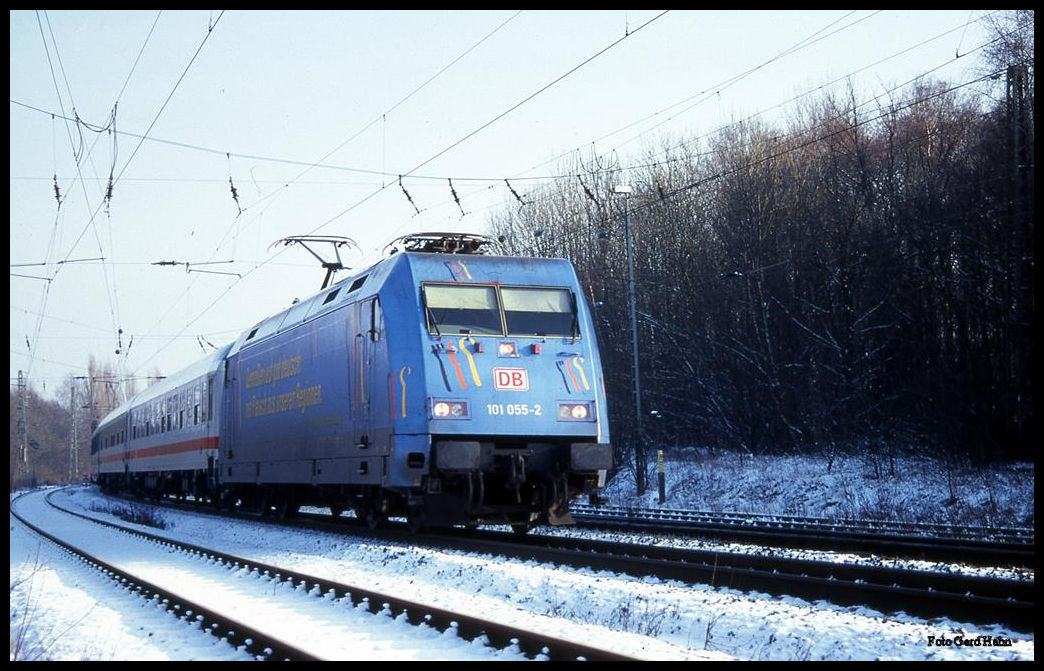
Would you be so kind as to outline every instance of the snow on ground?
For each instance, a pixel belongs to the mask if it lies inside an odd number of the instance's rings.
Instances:
[[[208,635],[190,633],[183,624],[154,605],[115,587],[96,571],[69,557],[51,543],[41,543],[11,517],[10,540],[10,660],[96,661],[105,660],[246,660],[251,658]]]
[[[1013,463],[980,470],[961,463],[943,463],[920,457],[896,457],[891,460],[884,454],[859,455],[809,456],[744,455],[705,448],[672,449],[665,454],[665,507],[707,511],[721,511],[818,517],[830,519],[863,519],[989,527],[1034,527],[1034,467],[1032,463]],[[643,496],[637,496],[632,469],[622,470],[605,489],[612,505],[652,508],[660,507],[655,452],[650,455],[648,486]]]
[[[930,621],[848,607],[592,571],[515,562],[499,557],[386,544],[328,533],[290,530],[242,520],[225,521],[196,515],[163,511],[168,528],[158,533],[351,583],[379,592],[475,613],[596,645],[603,643],[653,659],[854,660],[1033,660],[1033,636],[994,626],[981,627],[939,619]],[[871,501],[891,502],[922,521],[941,521],[947,508],[961,512],[958,521],[993,519],[998,526],[1033,526],[1033,469],[1024,465],[991,475],[958,473],[938,476],[939,469],[907,464],[894,475],[867,479],[868,463],[854,459],[834,461],[828,474],[825,464],[781,458],[720,456],[699,449],[679,452],[686,465],[668,460],[666,507],[824,516],[874,518]],[[243,659],[244,654],[184,626],[159,610],[115,588],[48,544],[35,541],[11,518],[11,658],[60,660]],[[608,488],[612,504],[657,506],[655,471],[649,492],[639,499],[624,472]],[[110,507],[92,487],[60,492],[61,504],[90,511]],[[463,641],[438,653],[445,659],[491,659],[489,650]],[[359,632],[359,647],[341,653],[344,658],[369,658],[363,627],[373,626],[377,615],[353,621]],[[1011,638],[1012,647],[959,645],[980,636]],[[401,650],[416,649],[417,632],[404,627]],[[930,638],[956,642],[948,646],[931,645]],[[960,485],[957,498],[950,495],[950,484]],[[911,512],[919,504],[932,512]],[[386,649],[384,659],[396,658]]]

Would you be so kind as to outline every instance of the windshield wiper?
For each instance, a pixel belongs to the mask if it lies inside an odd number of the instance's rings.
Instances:
[[[425,310],[428,316],[429,323],[434,330],[437,336],[441,337],[441,333],[439,329],[437,321],[433,313],[425,302]]]
[[[571,326],[572,336],[574,340],[579,338],[579,330],[578,309],[576,296],[570,291],[570,298],[571,296],[573,318]]]

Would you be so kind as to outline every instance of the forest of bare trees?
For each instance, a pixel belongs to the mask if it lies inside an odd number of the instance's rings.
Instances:
[[[636,441],[624,221],[632,230],[644,443],[667,445],[710,445],[748,451],[920,450],[969,463],[1033,456],[1033,153],[1032,11],[994,28],[998,37],[980,80],[955,83],[925,80],[863,102],[855,92],[824,94],[794,110],[784,128],[753,118],[738,121],[705,138],[667,140],[631,165],[611,165],[602,157],[583,157],[560,172],[572,176],[508,206],[494,217],[493,229],[515,253],[572,259],[594,306],[607,383],[613,439],[625,464]],[[613,187],[624,183],[634,189],[630,196],[613,195]]]
[[[91,356],[84,375],[69,375],[58,388],[62,390],[63,401],[44,398],[28,385],[10,390],[10,478],[12,490],[23,485],[82,481],[88,477],[88,460],[90,453],[90,436],[97,423],[120,404],[119,379],[112,364],[99,362]],[[126,381],[124,393],[129,397],[135,393],[135,382]]]

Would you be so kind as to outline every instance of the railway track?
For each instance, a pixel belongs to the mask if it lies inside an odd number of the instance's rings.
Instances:
[[[49,504],[67,514],[162,545],[170,551],[185,553],[199,559],[200,563],[217,564],[233,573],[255,574],[274,586],[285,584],[294,587],[305,598],[341,600],[357,609],[452,633],[466,640],[482,639],[494,649],[512,648],[533,659],[558,660],[623,661],[635,659],[626,655],[484,619],[423,604],[247,558],[220,552],[100,520],[59,506],[49,500]],[[107,575],[121,587],[139,593],[142,598],[162,604],[175,616],[263,660],[322,660],[305,642],[283,640],[280,634],[254,627],[233,616],[200,602],[178,594],[175,588],[153,583],[103,560],[40,528],[20,515],[12,505],[11,514],[30,530],[58,545],[90,566]]]
[[[786,547],[854,552],[985,566],[1034,567],[1034,530],[1019,528],[983,528],[870,520],[829,520],[805,517],[740,513],[644,509],[610,506],[597,507],[575,504],[572,515],[582,527],[675,534]]]
[[[1033,632],[1034,589],[1032,580],[1015,580],[789,558],[533,535],[522,539],[507,533],[486,532],[478,534],[453,534],[435,537],[440,546],[448,544],[465,551],[503,553],[518,559],[540,561],[696,583],[743,591],[755,591],[813,601],[824,600],[842,606],[863,605],[888,613],[900,612],[928,618],[944,617],[976,624],[1002,624],[1024,632]]]
[[[1033,580],[1016,580],[958,574],[769,556],[538,535],[520,536],[507,532],[450,530],[444,533],[416,535],[409,532],[405,523],[392,522],[385,528],[371,531],[349,518],[331,519],[329,515],[301,514],[292,524],[322,530],[366,536],[404,544],[487,554],[500,554],[524,561],[528,560],[708,585],[715,587],[795,597],[814,602],[822,600],[842,606],[865,606],[887,613],[904,613],[925,618],[943,617],[978,625],[1000,624],[1028,634],[1033,631]],[[246,513],[254,520],[279,521]]]
[[[375,531],[351,527],[352,533],[371,534],[385,540],[472,552],[502,554],[521,560],[530,560],[710,585],[716,587],[794,597],[810,601],[824,600],[842,606],[866,606],[888,613],[901,612],[927,618],[945,617],[978,625],[1001,624],[1023,632],[1033,632],[1034,581],[948,573],[853,563],[842,563],[784,557],[690,549],[541,535],[519,536],[509,532],[452,530],[420,536],[410,533],[402,523]],[[318,514],[311,519],[321,528],[346,528]]]

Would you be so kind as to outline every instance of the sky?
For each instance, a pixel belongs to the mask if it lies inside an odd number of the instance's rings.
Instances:
[[[83,375],[92,354],[144,387],[148,376],[173,374],[268,316],[319,290],[325,272],[304,246],[279,242],[290,236],[340,236],[352,242],[337,248],[346,267],[360,270],[382,259],[394,238],[418,231],[486,232],[489,219],[562,179],[575,179],[578,160],[588,169],[637,163],[646,153],[711,133],[726,124],[754,117],[781,124],[798,103],[851,81],[856,91],[872,97],[924,75],[961,83],[976,78],[986,10],[918,11],[441,10],[303,11],[205,10],[125,11],[11,10],[10,15],[11,278],[10,378],[13,386],[21,370],[37,392],[67,401],[66,375]],[[324,260],[335,260],[333,244],[311,245]]]
[[[219,520],[189,512],[159,511],[167,529],[138,528],[388,594],[487,617],[647,659],[832,660],[1033,660],[1034,636],[993,625],[975,625],[937,617],[930,620],[800,599],[531,562],[511,562],[500,556],[414,547],[332,533],[259,524],[246,518]],[[1033,465],[1007,465],[991,470],[960,472],[948,484],[943,464],[900,458],[895,477],[875,477],[862,459],[841,459],[827,472],[824,459],[759,455],[740,461],[734,455],[668,455],[665,508],[793,513],[796,500],[806,514],[836,519],[852,513],[851,503],[881,514],[885,500],[900,503],[898,520],[912,520],[911,513],[949,510],[963,522],[977,527],[991,506],[1004,513],[993,524],[1033,527]],[[253,627],[307,628],[314,652],[327,659],[398,659],[511,660],[519,656],[435,632],[422,632],[387,617],[362,614],[342,602],[306,596],[290,587],[277,587],[243,571],[234,574],[167,548],[99,528],[46,507],[42,490],[17,495],[11,508],[64,539],[103,554],[103,559],[162,584],[177,583],[179,592],[226,608],[231,604]],[[10,526],[11,638],[18,641],[18,659],[83,660],[237,660],[245,655],[148,606],[32,534],[12,517]],[[59,506],[125,525],[113,512],[127,504],[102,497],[91,486],[57,492]],[[928,646],[928,637],[958,637],[989,636],[1011,638],[1012,647]],[[607,489],[612,504],[657,508],[652,496],[632,498],[633,482],[621,475]],[[918,569],[1032,578],[1033,569],[997,571],[953,564],[909,561]],[[692,544],[722,550],[721,543],[617,535],[624,542]],[[844,562],[868,561],[855,555],[794,550],[788,554]],[[727,551],[788,553],[727,543]],[[560,527],[532,533],[594,534]],[[944,506],[954,486],[960,506]],[[901,563],[877,556],[876,564]]]

